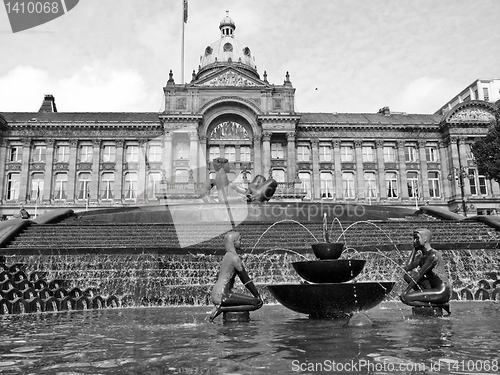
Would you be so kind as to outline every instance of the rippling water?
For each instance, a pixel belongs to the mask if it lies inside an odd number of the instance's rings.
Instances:
[[[393,302],[386,302],[366,313],[374,324],[368,327],[348,327],[345,320],[310,320],[279,305],[266,306],[252,314],[250,323],[223,324],[220,316],[213,325],[208,322],[209,307],[134,308],[18,316],[0,317],[0,374],[238,374],[336,373],[381,374],[427,374],[500,373],[498,366],[500,347],[500,302],[452,302],[452,316],[444,318],[413,318],[409,307]]]

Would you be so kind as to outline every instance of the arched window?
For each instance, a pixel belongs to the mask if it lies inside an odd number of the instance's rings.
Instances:
[[[9,173],[7,176],[7,200],[15,200],[19,199],[20,185],[20,174],[18,173]]]
[[[301,186],[302,190],[306,192],[306,196],[303,198],[307,199],[311,199],[312,195],[311,194],[311,177],[309,172],[299,172],[298,176],[301,181]]]
[[[101,199],[105,200],[109,200],[114,198],[114,173],[112,172],[106,172],[101,175]]]
[[[138,179],[137,173],[133,172],[130,172],[125,174],[124,188],[124,198],[127,199],[137,199]]]
[[[57,173],[55,177],[54,195],[54,199],[57,200],[62,200],[67,199],[67,194],[68,174],[66,173]]]
[[[342,175],[343,190],[344,198],[355,198],[355,185],[354,174],[351,172],[343,172]]]
[[[33,173],[32,177],[31,178],[31,188],[30,199],[34,200],[39,199],[41,199],[43,195],[44,185],[44,173]]]
[[[236,122],[232,121],[226,121],[221,123],[214,127],[210,134],[209,138],[213,140],[236,140],[249,139],[248,133],[244,126]]]
[[[90,189],[91,173],[85,172],[78,174],[78,188],[77,199],[82,200],[89,198],[90,194]]]
[[[321,198],[333,198],[333,177],[331,172],[321,172],[320,175],[321,190],[320,195],[321,193]]]

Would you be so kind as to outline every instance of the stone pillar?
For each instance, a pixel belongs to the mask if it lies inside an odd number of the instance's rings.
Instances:
[[[384,140],[376,140],[375,145],[376,145],[377,161],[378,184],[378,188],[380,195],[380,199],[384,199],[387,198],[387,189],[385,177],[384,152],[383,154]]]
[[[262,168],[262,153],[261,149],[262,135],[255,135],[253,138],[254,160],[254,170],[252,175],[252,179],[257,175],[263,175]],[[267,175],[263,177],[267,177]]]
[[[7,157],[8,147],[8,143],[6,139],[1,139],[0,142],[0,203],[4,203],[4,197],[6,185],[5,186],[7,178],[6,174],[6,167]]]
[[[28,186],[29,180],[30,163],[31,151],[31,139],[23,139],[23,148],[22,161],[20,175],[20,183],[19,202],[26,203],[27,192],[29,188]]]
[[[312,167],[312,176],[311,183],[312,181],[311,191],[312,193],[311,200],[320,198],[321,196],[320,190],[321,186],[320,176],[319,159],[319,139],[315,138],[311,140]]]
[[[450,137],[448,147],[449,151],[449,155],[448,159],[450,162],[450,173],[453,177],[451,181],[451,198],[457,199],[461,195],[459,186],[458,181],[454,178],[455,174],[459,172],[459,161],[458,144],[457,146],[458,139],[455,137]]]
[[[440,141],[438,144],[439,152],[440,153],[441,171],[440,180],[443,192],[443,197],[445,200],[449,200],[451,195],[450,182],[448,179],[448,175],[450,174],[449,161],[447,154],[447,146],[444,142]]]
[[[419,195],[420,199],[426,200],[430,198],[429,195],[428,172],[426,156],[426,140],[419,140],[418,142],[419,156],[421,176],[422,190]]]
[[[405,156],[405,141],[399,140],[397,143],[399,169],[400,179],[399,177],[400,187],[400,195],[401,199],[407,200],[409,199],[407,181],[406,163]]]
[[[198,151],[199,145],[198,140],[198,136],[197,132],[191,131],[193,132],[189,132],[190,144],[189,169],[190,168],[193,172],[193,176],[195,181],[198,182],[199,180],[199,173],[198,169],[199,165],[199,158]]]
[[[471,197],[470,184],[468,177],[467,153],[466,150],[465,138],[461,137],[458,140],[458,146],[459,156],[461,163],[460,163],[463,168],[464,172],[465,170],[465,175],[462,179],[464,190],[464,197]]]
[[[54,150],[54,146],[55,142],[54,139],[46,139],[46,159],[45,163],[44,186],[44,192],[43,194],[44,200],[50,200],[52,203],[53,197],[53,189],[54,181],[53,168]]]
[[[354,143],[355,153],[355,162],[356,168],[355,166],[356,174],[357,196],[358,200],[360,199],[364,199],[366,190],[364,186],[363,166],[362,147],[362,141],[357,139]]]
[[[172,172],[173,150],[172,142],[173,138],[173,134],[168,132],[164,134],[164,155],[163,168],[165,172],[165,176],[170,183],[172,180]]]
[[[207,147],[207,137],[205,136],[200,136],[199,139],[200,151],[198,157],[198,164],[199,168],[198,177],[198,182],[203,182],[208,180],[208,169],[206,165],[207,165],[207,158],[206,156],[208,152]]]
[[[75,202],[77,193],[75,190],[76,185],[77,173],[77,164],[78,144],[78,140],[73,139],[69,141],[70,145],[69,155],[68,188],[68,202]]]
[[[124,158],[124,140],[116,140],[116,156],[115,171],[116,171],[115,178],[115,201],[122,202],[123,198],[122,188],[124,176],[123,168]]]
[[[269,174],[269,171],[271,167],[271,156],[270,141],[272,133],[268,132],[263,133],[262,141],[262,172],[265,178],[267,178]]]
[[[339,199],[343,197],[342,169],[341,168],[341,144],[340,140],[334,140],[332,144],[333,144],[333,152],[334,174],[334,181],[336,198]]]
[[[100,174],[99,176],[100,162],[100,147],[101,143],[100,139],[93,139],[93,148],[92,169],[91,173],[90,192],[90,202],[98,202],[100,199],[99,184],[99,180]]]
[[[294,181],[296,174],[296,156],[295,137],[295,133],[293,132],[286,133],[287,141],[287,181],[290,182]]]
[[[145,202],[147,195],[147,177],[146,158],[148,150],[147,149],[147,142],[144,140],[139,140],[139,155],[144,157],[139,157],[138,180],[137,193],[136,191],[137,197],[137,201]]]

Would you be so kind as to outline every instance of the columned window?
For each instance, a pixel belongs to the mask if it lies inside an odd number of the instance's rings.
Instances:
[[[162,151],[161,146],[157,145],[150,145],[148,149],[148,162],[161,162],[162,160]]]
[[[487,195],[487,187],[486,180],[485,176],[481,175],[478,175],[477,171],[474,169],[469,169],[469,176],[471,176],[474,178],[469,179],[470,189],[471,195],[477,196],[478,195]]]
[[[103,146],[102,155],[102,162],[115,162],[116,158],[116,146],[112,145],[105,145]]]
[[[408,171],[407,174],[407,182],[408,196],[411,198],[418,198],[419,196],[419,190],[418,185],[419,187],[418,180],[418,173],[413,171]]]
[[[91,173],[85,172],[78,174],[78,186],[77,199],[80,200],[84,200],[88,198],[90,193],[90,191]]]
[[[133,172],[130,172],[125,174],[124,187],[124,198],[127,199],[135,199],[137,198],[138,178],[137,173]]]
[[[341,161],[344,162],[350,162],[354,161],[353,145],[342,145],[341,148]]]
[[[68,162],[69,160],[69,146],[65,145],[58,145],[57,148],[57,162]]]
[[[311,176],[309,172],[299,172],[298,176],[301,181],[301,186],[302,190],[306,192],[306,194],[305,198],[307,199],[311,199],[312,195],[311,194]]]
[[[395,146],[391,145],[387,146],[385,146],[383,147],[384,155],[384,161],[387,162],[395,162],[396,160],[396,150]]]
[[[101,199],[106,200],[110,200],[114,198],[114,183],[115,177],[113,172],[106,172],[101,175]]]
[[[366,162],[372,162],[375,160],[375,156],[374,147],[373,145],[365,145],[362,147],[363,161]]]
[[[440,197],[440,188],[439,177],[439,173],[437,172],[430,171],[428,174],[429,195],[429,196],[435,198]]]
[[[234,146],[225,146],[224,149],[224,156],[228,161],[233,162],[236,160],[235,155],[236,151]]]
[[[126,161],[127,163],[138,162],[139,160],[139,147],[136,145],[127,145],[126,148]]]
[[[93,151],[93,147],[89,145],[81,145],[79,149],[79,161],[82,162],[92,162]]]
[[[274,159],[284,159],[284,151],[283,144],[281,143],[271,143],[271,158]]]
[[[215,159],[220,157],[220,150],[219,146],[210,146],[209,151],[209,160],[211,161]]]
[[[6,196],[7,200],[15,200],[19,199],[20,185],[20,174],[18,173],[9,173],[7,176],[7,194]]]
[[[32,160],[34,162],[45,162],[46,158],[46,146],[44,145],[35,145],[33,149]]]
[[[161,180],[161,176],[160,173],[156,172],[151,172],[153,173],[149,173],[148,177],[147,196],[148,199],[156,199],[157,187]]]
[[[321,172],[320,175],[320,190],[321,198],[333,198],[333,177],[331,172]]]
[[[249,146],[241,146],[240,149],[240,161],[244,162],[251,161],[251,151]]]
[[[67,199],[68,173],[57,173],[55,176],[54,195],[54,199],[57,200],[63,200]]]
[[[309,162],[310,160],[310,151],[309,147],[305,146],[298,146],[297,149],[297,161],[302,162]]]
[[[364,175],[364,183],[366,191],[366,197],[369,198],[377,198],[377,189],[376,176],[374,172],[365,172]]]
[[[343,172],[342,175],[343,192],[344,198],[355,198],[355,184],[354,173],[350,172]]]
[[[44,173],[33,173],[31,179],[31,187],[30,198],[31,200],[35,200],[41,198],[42,198],[44,187]]]
[[[438,151],[437,146],[432,146],[432,145],[426,147],[426,161],[429,162],[437,162],[439,159],[438,155]]]
[[[322,162],[331,162],[332,160],[332,147],[323,145],[319,147],[319,161]]]
[[[415,145],[407,145],[405,148],[405,161],[408,162],[417,162],[417,149]]]
[[[19,162],[21,161],[22,153],[22,148],[23,147],[14,145],[10,147],[9,154],[9,161],[12,162]]]
[[[177,159],[188,159],[189,157],[189,144],[186,142],[179,142],[175,145],[175,149],[174,158]]]
[[[397,174],[394,172],[387,172],[386,175],[386,179],[387,197],[390,198],[397,198],[398,196],[398,183]]]

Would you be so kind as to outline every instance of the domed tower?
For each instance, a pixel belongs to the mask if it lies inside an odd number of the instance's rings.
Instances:
[[[220,69],[230,64],[237,68],[248,71],[254,77],[258,79],[260,78],[258,73],[256,64],[250,48],[237,40],[234,35],[236,26],[233,20],[227,14],[221,21],[219,27],[221,33],[220,37],[217,41],[206,47],[203,54],[200,58],[200,64],[196,79],[201,79],[214,70]]]

